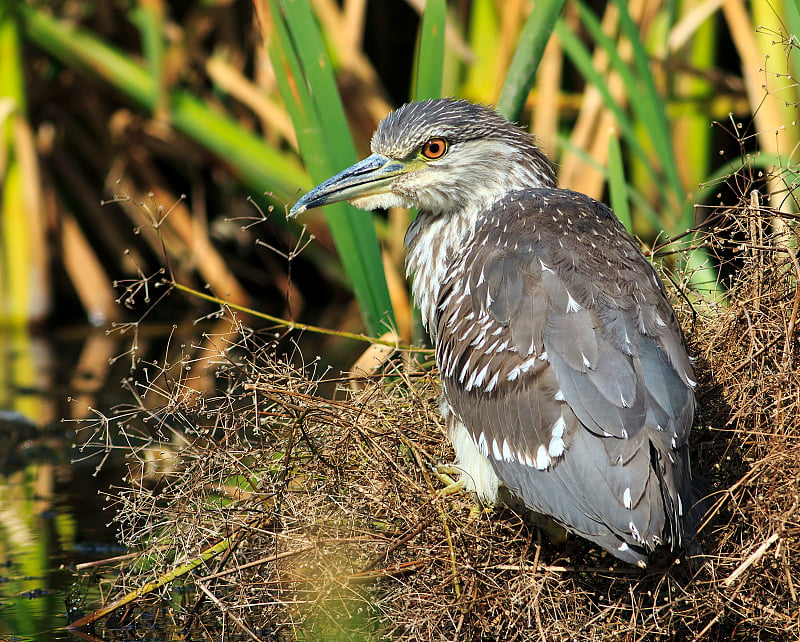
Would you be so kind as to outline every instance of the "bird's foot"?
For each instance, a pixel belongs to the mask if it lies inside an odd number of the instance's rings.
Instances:
[[[488,506],[481,503],[477,498],[476,501],[471,506],[465,523],[469,524],[483,516],[491,514],[494,510],[493,506]]]
[[[434,468],[434,473],[440,481],[444,484],[444,488],[440,489],[437,493],[438,496],[442,497],[459,492],[465,488],[465,482],[461,477],[462,471],[455,466],[443,464],[439,464]],[[452,476],[457,475],[460,477],[456,480]]]

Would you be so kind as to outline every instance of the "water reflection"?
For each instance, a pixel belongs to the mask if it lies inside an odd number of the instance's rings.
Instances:
[[[33,639],[67,639],[64,635],[55,631],[65,624],[65,597],[74,579],[67,567],[81,561],[107,555],[120,549],[113,542],[113,536],[97,518],[102,509],[102,500],[97,494],[97,487],[108,484],[108,479],[92,482],[91,471],[84,470],[75,475],[68,459],[71,450],[64,441],[59,446],[56,439],[39,437],[27,440],[13,448],[4,450],[0,482],[0,635],[29,637]]]
[[[50,342],[42,336],[33,335],[26,327],[11,327],[0,330],[0,389],[0,410],[15,411],[34,424],[42,426],[54,420],[55,408],[50,392],[53,386],[52,376],[53,368],[53,351]]]
[[[61,416],[78,416],[97,402],[96,395],[105,376],[112,350],[117,349],[104,333],[90,334],[74,342],[54,341],[52,337],[36,336],[21,327],[0,332],[0,502],[0,635],[25,639],[68,639],[66,634],[57,630],[65,625],[65,598],[75,578],[66,568],[78,562],[98,558],[98,552],[115,549],[113,534],[105,525],[107,518],[102,512],[104,502],[97,490],[107,490],[112,479],[122,473],[112,465],[100,476],[93,476],[94,468],[71,464],[73,452],[70,425],[59,422]],[[63,392],[72,385],[81,396],[81,404],[69,404]]]

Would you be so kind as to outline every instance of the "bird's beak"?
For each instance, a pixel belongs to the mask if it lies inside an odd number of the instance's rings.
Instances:
[[[408,163],[389,158],[381,154],[375,153],[328,179],[315,187],[303,196],[290,210],[289,216],[296,216],[308,209],[329,204],[388,192],[391,184],[397,176],[407,172],[410,168]]]

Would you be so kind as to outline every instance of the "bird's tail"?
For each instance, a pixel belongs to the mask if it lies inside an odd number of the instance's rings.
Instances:
[[[714,504],[712,500],[712,487],[706,479],[696,473],[692,473],[687,500],[688,509],[684,518],[684,543],[687,555],[692,556],[703,555],[698,538],[698,534],[701,528],[708,528],[714,521],[712,511]]]

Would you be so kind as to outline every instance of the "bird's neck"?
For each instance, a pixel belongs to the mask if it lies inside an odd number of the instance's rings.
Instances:
[[[469,187],[467,196],[461,200],[451,201],[448,205],[459,204],[461,208],[450,211],[421,211],[409,227],[405,238],[407,275],[413,275],[412,294],[426,328],[434,341],[436,307],[439,297],[439,290],[452,268],[456,255],[469,245],[470,238],[486,213],[499,201],[514,192],[530,188],[555,188],[555,174],[552,165],[543,153],[531,143],[522,155],[524,162],[519,160],[521,152],[517,150],[510,157],[508,147],[500,147],[475,173],[477,178]]]
[[[439,214],[421,211],[409,227],[405,239],[407,276],[413,275],[412,288],[413,300],[420,310],[423,322],[429,333],[435,332],[434,318],[440,287],[451,268],[454,257],[474,232],[474,226],[483,208],[475,207],[465,209],[455,213]]]

